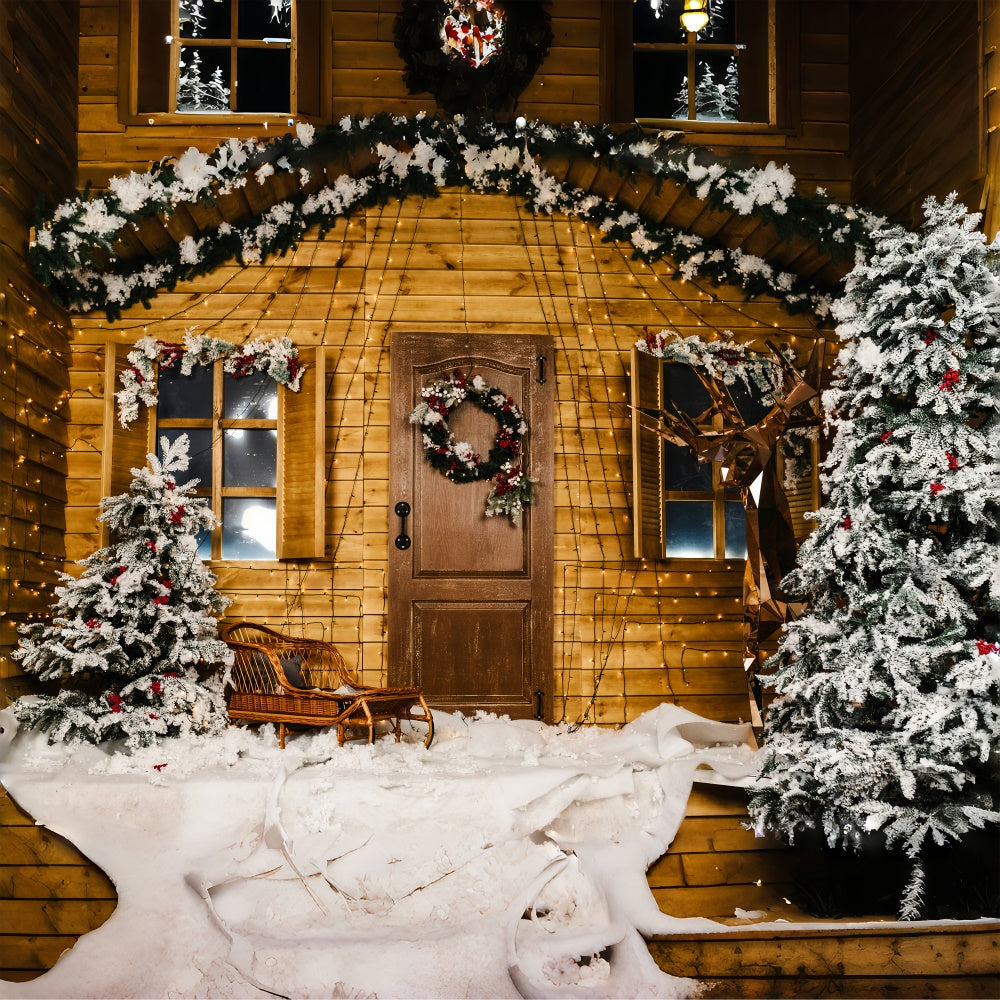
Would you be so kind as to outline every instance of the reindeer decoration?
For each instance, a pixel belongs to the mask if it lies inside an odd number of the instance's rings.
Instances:
[[[761,644],[802,612],[805,604],[792,600],[780,590],[780,581],[795,566],[796,544],[790,508],[778,467],[778,445],[787,430],[817,425],[820,419],[810,404],[819,395],[826,341],[819,339],[815,343],[803,371],[787,360],[770,340],[765,343],[782,375],[782,388],[773,393],[773,405],[757,422],[749,423],[741,415],[728,386],[721,380],[691,366],[710,397],[711,405],[695,419],[668,401],[660,412],[639,409],[641,425],[676,445],[687,446],[700,462],[720,461],[724,482],[739,489],[746,512],[747,555],[743,589],[744,617],[744,664],[750,696],[752,721],[756,729],[761,726],[762,701],[759,675]]]

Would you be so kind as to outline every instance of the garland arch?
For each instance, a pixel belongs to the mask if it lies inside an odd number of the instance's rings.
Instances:
[[[783,300],[789,312],[809,311],[828,320],[834,297],[830,290],[746,252],[655,222],[632,209],[574,187],[543,168],[546,157],[584,158],[630,176],[645,173],[657,184],[671,179],[717,210],[761,218],[786,238],[801,237],[835,258],[869,246],[882,220],[858,208],[796,193],[793,174],[774,165],[740,169],[683,144],[672,132],[651,136],[638,127],[619,133],[606,126],[556,125],[523,121],[501,123],[486,119],[379,116],[345,119],[318,132],[306,123],[266,143],[230,139],[207,155],[192,147],[178,158],[167,158],[145,173],[110,179],[107,193],[72,198],[38,221],[28,252],[33,271],[60,304],[72,311],[104,310],[112,322],[133,303],[147,304],[161,289],[173,290],[177,282],[202,275],[235,258],[243,267],[289,251],[314,226],[322,237],[341,217],[406,196],[435,197],[441,188],[465,186],[482,193],[506,193],[522,199],[538,214],[560,213],[586,221],[611,241],[630,247],[632,256],[649,263],[669,257],[684,277],[699,275],[741,287],[748,298],[765,292]],[[127,230],[155,217],[166,223],[182,205],[213,204],[217,198],[272,177],[296,190],[260,214],[187,236],[154,258],[127,259],[119,256],[119,242]],[[345,163],[345,169],[328,182],[325,167]]]

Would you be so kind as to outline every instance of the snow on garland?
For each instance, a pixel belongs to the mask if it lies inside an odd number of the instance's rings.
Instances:
[[[586,221],[605,234],[605,239],[631,245],[633,257],[649,263],[668,257],[685,277],[700,275],[740,286],[748,297],[766,293],[782,298],[790,310],[829,316],[832,302],[830,292],[755,256],[645,219],[640,213],[560,181],[540,164],[547,157],[582,157],[598,160],[626,175],[647,171],[657,183],[671,179],[717,209],[763,218],[784,237],[799,236],[837,257],[871,245],[871,233],[882,221],[859,209],[829,202],[822,192],[808,198],[794,193],[795,179],[787,167],[738,168],[682,145],[676,134],[649,135],[637,127],[621,133],[604,126],[499,123],[486,119],[413,117],[409,119],[384,114],[358,120],[347,117],[318,133],[306,123],[266,144],[230,139],[208,154],[191,147],[178,159],[163,160],[146,173],[111,179],[107,193],[68,200],[39,222],[28,252],[33,270],[61,304],[74,311],[104,310],[112,321],[134,302],[147,303],[159,289],[201,275],[234,258],[245,266],[291,250],[310,227],[318,226],[321,235],[356,210],[412,195],[432,197],[443,187],[466,185],[479,192],[505,192],[524,198],[534,211],[546,214],[557,212]],[[126,226],[138,227],[145,218],[168,216],[180,204],[207,203],[249,183],[262,183],[270,176],[295,178],[300,190],[257,216],[188,238],[151,260],[117,258],[114,247]],[[326,185],[324,168],[334,161],[363,161],[367,152],[368,166],[346,170]]]
[[[422,401],[412,411],[409,420],[420,427],[425,454],[432,467],[453,482],[460,483],[492,479],[492,486],[486,502],[486,516],[505,515],[516,525],[520,525],[524,508],[532,501],[532,482],[522,468],[523,440],[528,435],[528,426],[519,407],[503,390],[488,385],[480,374],[469,378],[458,370],[451,375],[446,375],[421,390]],[[450,413],[463,402],[469,402],[496,419],[499,429],[488,456],[485,460],[466,442],[457,442],[446,421]]]
[[[644,328],[644,336],[636,342],[637,350],[652,356],[690,365],[729,386],[742,385],[760,397],[765,404],[774,405],[776,395],[782,387],[782,373],[779,366],[768,358],[754,353],[738,342],[731,340],[704,341],[697,335],[683,337],[673,329],[654,332]],[[818,436],[818,427],[793,428],[787,430],[781,440],[784,469],[783,481],[786,489],[793,489],[798,479],[811,469],[812,457],[811,443]],[[790,361],[792,351],[786,348]]]
[[[141,338],[127,356],[129,365],[120,375],[122,387],[116,394],[121,426],[127,427],[138,418],[140,402],[149,408],[157,405],[156,365],[162,370],[171,368],[179,362],[181,375],[190,375],[196,365],[211,365],[222,358],[224,371],[236,377],[265,372],[276,382],[299,392],[304,366],[300,363],[297,350],[289,338],[259,338],[240,345],[187,330],[182,344],[171,343],[151,337]]]

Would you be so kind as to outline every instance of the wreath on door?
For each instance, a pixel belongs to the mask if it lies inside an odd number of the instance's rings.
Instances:
[[[449,375],[445,375],[421,390],[421,400],[410,414],[410,422],[419,426],[425,455],[432,467],[453,482],[462,483],[492,479],[492,486],[486,502],[486,516],[507,515],[515,525],[520,525],[524,508],[532,501],[532,483],[522,467],[523,443],[529,428],[520,408],[502,389],[488,385],[479,374],[469,378],[458,370]],[[457,440],[448,425],[448,417],[462,402],[469,402],[495,419],[498,425],[497,433],[488,455],[484,460],[469,443]]]
[[[432,93],[439,107],[452,114],[481,108],[497,112],[510,111],[548,53],[553,39],[550,14],[541,0],[405,0],[394,24],[394,42],[406,65],[403,79],[410,93]]]

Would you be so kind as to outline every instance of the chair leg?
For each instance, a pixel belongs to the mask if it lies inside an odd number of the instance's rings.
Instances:
[[[286,725],[283,723],[279,723],[279,744],[280,748],[285,749]]]
[[[345,740],[345,728],[342,723],[338,723],[337,728],[338,746],[343,747]]]

